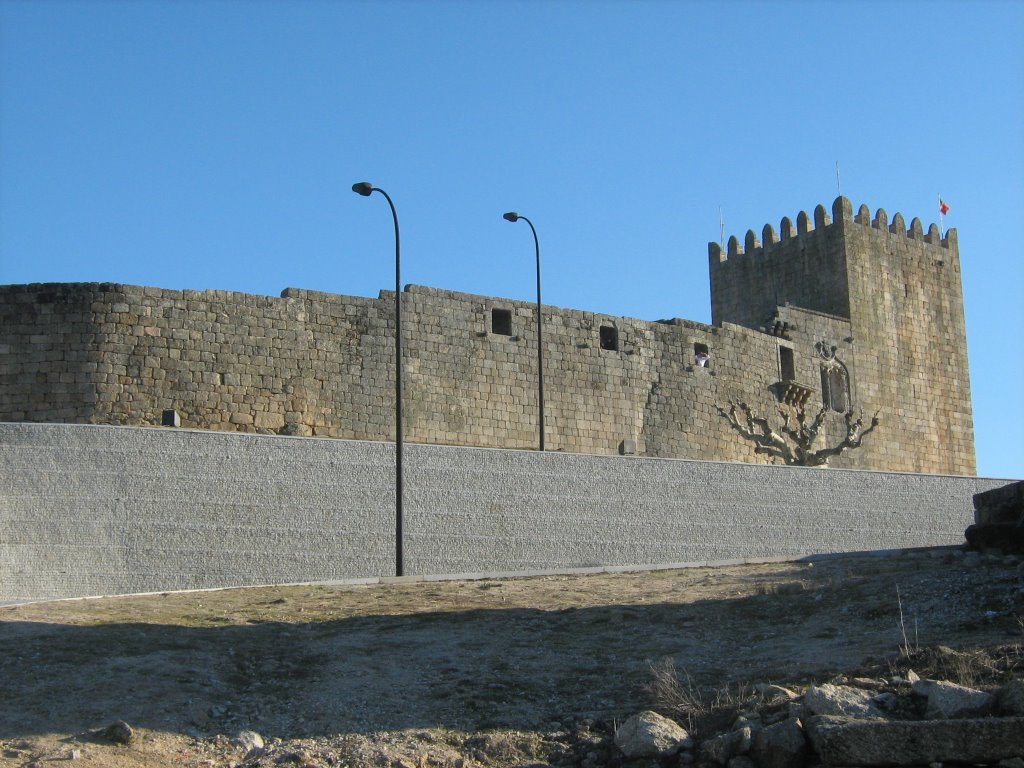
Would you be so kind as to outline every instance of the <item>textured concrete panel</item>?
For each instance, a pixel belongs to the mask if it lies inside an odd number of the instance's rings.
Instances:
[[[0,422],[0,600],[43,598],[385,576],[394,574],[394,458],[393,444],[169,429]],[[405,454],[405,536],[406,574],[426,575],[682,563],[957,544],[972,521],[972,495],[1006,483],[987,479],[626,457],[408,445]]]

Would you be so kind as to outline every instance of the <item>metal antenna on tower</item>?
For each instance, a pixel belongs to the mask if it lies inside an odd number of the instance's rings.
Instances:
[[[725,250],[724,226],[724,222],[722,206],[719,207],[720,221],[720,246],[723,251]]]

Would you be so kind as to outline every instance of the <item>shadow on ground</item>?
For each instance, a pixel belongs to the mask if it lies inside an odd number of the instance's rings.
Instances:
[[[10,612],[0,624],[0,739],[47,733],[77,733],[121,719],[142,728],[207,735],[249,728],[283,738],[415,728],[542,728],[570,717],[627,715],[651,703],[644,687],[651,681],[651,665],[669,656],[698,686],[757,680],[791,681],[860,665],[869,657],[895,653],[901,641],[894,584],[889,579],[837,581],[822,574],[788,590],[688,602],[660,602],[551,609],[524,608],[420,611],[397,615],[367,615],[302,623],[225,616],[223,626],[184,626],[165,623],[116,623],[85,626],[17,620]],[[983,627],[978,623],[991,599],[976,592],[969,603],[957,602],[961,613],[936,615],[932,608],[949,602],[950,582],[924,577],[901,602],[905,615],[927,617],[918,628],[921,644],[1005,641],[1021,634],[1012,611],[1024,612],[1019,591],[1016,605]]]

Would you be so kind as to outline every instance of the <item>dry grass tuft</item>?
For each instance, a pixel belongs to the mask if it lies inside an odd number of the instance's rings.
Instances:
[[[969,687],[982,688],[999,686],[1016,677],[1020,677],[1024,669],[1024,644],[1010,644],[997,647],[955,650],[944,646],[928,647],[906,653],[901,652],[899,657],[890,662],[890,673],[903,675],[910,668],[923,678],[948,681]]]
[[[711,688],[699,688],[686,671],[680,675],[671,656],[651,665],[652,678],[646,689],[656,709],[671,716],[693,733],[698,734],[719,730],[730,725],[738,713],[745,710],[752,710],[764,703],[764,699],[749,686],[744,684]]]
[[[688,673],[684,671],[685,681],[681,678],[671,657],[666,657],[651,665],[652,679],[647,688],[656,708],[670,715],[681,722],[685,722],[690,730],[694,729],[697,720],[708,713],[708,707],[701,692],[694,684]]]

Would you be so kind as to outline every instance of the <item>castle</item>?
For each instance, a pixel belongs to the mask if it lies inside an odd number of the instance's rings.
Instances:
[[[546,449],[555,451],[763,463],[768,460],[732,430],[717,408],[738,399],[770,417],[781,402],[829,408],[824,440],[833,445],[845,434],[844,412],[880,413],[882,424],[859,449],[832,460],[835,467],[972,476],[976,470],[957,233],[888,215],[839,197],[829,214],[823,206],[755,234],[709,246],[712,325],[678,319],[652,322],[545,306],[543,313]],[[394,292],[371,299],[287,288],[278,299],[217,290],[197,291],[92,283],[0,286],[0,422],[67,422],[119,425],[160,425],[164,410],[177,410],[183,427],[386,441],[394,437]],[[404,431],[410,442],[501,448],[537,448],[537,308],[530,303],[409,285],[403,293]]]

